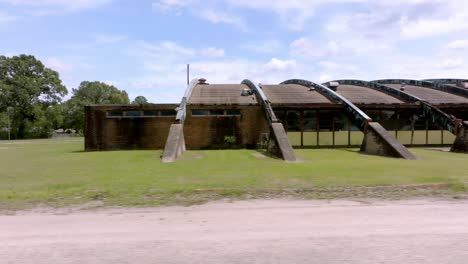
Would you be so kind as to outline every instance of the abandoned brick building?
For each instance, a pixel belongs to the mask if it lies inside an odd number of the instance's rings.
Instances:
[[[162,160],[168,162],[176,160],[185,150],[235,148],[264,148],[288,161],[295,160],[293,148],[361,146],[361,151],[365,153],[413,159],[412,155],[404,146],[451,145],[453,151],[468,152],[468,80],[456,79],[433,79],[421,81],[417,80],[392,79],[371,81],[351,80],[340,80],[319,84],[304,80],[292,79],[276,85],[256,84],[248,80],[238,84],[209,84],[203,78],[191,82],[179,104],[117,105],[90,105],[85,108],[85,147],[86,151],[130,149],[164,149]]]

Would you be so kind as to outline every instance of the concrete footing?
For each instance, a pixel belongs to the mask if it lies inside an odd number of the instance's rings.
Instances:
[[[464,121],[460,131],[459,132],[451,148],[452,153],[453,152],[468,153],[468,121]]]
[[[398,141],[386,130],[377,122],[369,122],[367,130],[363,142],[361,146],[361,152],[366,154],[392,157],[401,158],[412,160],[417,158],[404,146]]]
[[[173,162],[182,155],[182,153],[186,150],[182,124],[172,124],[168,135],[163,154],[162,158],[162,162],[164,163],[168,163]]]
[[[296,161],[296,158],[292,147],[282,124],[280,123],[272,123],[271,128],[270,134],[270,138],[268,144],[267,150],[272,153],[287,161],[291,162]]]

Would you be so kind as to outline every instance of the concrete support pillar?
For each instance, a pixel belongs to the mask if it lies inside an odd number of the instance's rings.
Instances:
[[[451,148],[452,153],[453,152],[468,153],[468,121],[464,121],[462,127],[461,127]]]
[[[377,122],[369,122],[368,126],[363,142],[361,146],[361,152],[366,154],[392,157],[401,158],[412,160],[416,159],[414,155],[410,152],[386,130]]]
[[[284,128],[281,123],[272,123],[270,131],[270,135],[267,150],[271,153],[282,158],[286,161],[291,161],[289,162],[297,161],[292,147],[290,143]]]
[[[173,162],[182,155],[186,148],[185,147],[185,143],[182,124],[172,124],[170,128],[170,129],[163,153],[162,162],[164,163],[168,163]]]

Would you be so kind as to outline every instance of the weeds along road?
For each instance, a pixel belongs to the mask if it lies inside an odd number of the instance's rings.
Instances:
[[[114,263],[323,263],[456,263],[465,264],[468,260],[468,200],[447,201],[425,200],[355,202],[351,201],[319,201],[257,200],[230,203],[218,202],[199,206],[140,209],[101,209],[94,211],[81,211],[68,213],[64,210],[50,211],[45,213],[21,212],[12,216],[0,215],[0,263]]]

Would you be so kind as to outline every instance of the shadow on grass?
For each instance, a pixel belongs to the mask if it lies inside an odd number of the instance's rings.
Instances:
[[[283,160],[280,157],[264,149],[255,149],[253,150],[259,154],[259,156],[253,155],[256,157],[261,158],[259,157],[270,158],[276,160]]]
[[[363,154],[360,151],[360,149],[352,148],[354,149],[344,148],[335,148],[332,150],[341,151],[349,152],[357,154]]]

